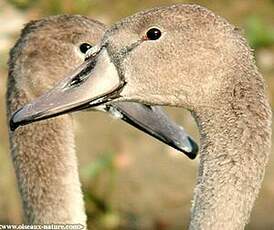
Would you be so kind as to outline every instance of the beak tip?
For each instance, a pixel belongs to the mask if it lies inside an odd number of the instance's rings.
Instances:
[[[22,108],[21,108],[12,114],[12,115],[9,122],[9,127],[11,131],[15,131],[17,128],[23,124],[24,124],[24,120],[22,118],[22,112],[24,107]]]
[[[19,122],[15,122],[14,119],[14,115],[13,115],[10,120],[9,125],[11,131],[15,131],[20,125]]]
[[[193,159],[191,160],[195,159],[198,154],[199,148],[195,141],[194,141],[189,137],[188,136],[188,141],[189,141],[191,148],[190,146],[190,151],[186,151],[186,155],[191,159]]]

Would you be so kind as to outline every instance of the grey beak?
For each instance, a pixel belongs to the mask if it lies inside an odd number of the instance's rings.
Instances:
[[[22,125],[36,121],[45,119],[63,114],[96,106],[107,102],[111,97],[111,95],[116,93],[119,88],[124,84],[120,79],[115,67],[106,53],[105,49],[101,52],[103,56],[88,59],[66,78],[57,84],[54,88],[32,102],[26,105],[14,114],[11,120],[10,125],[11,129],[16,129],[17,125]]]
[[[11,130],[15,130],[19,126],[25,125],[33,122],[50,118],[63,114],[86,109],[99,105],[104,104],[104,110],[116,114],[120,114],[120,118],[139,129],[151,135],[165,143],[185,153],[189,158],[194,159],[198,151],[198,147],[191,137],[186,133],[182,127],[173,122],[162,110],[157,107],[150,107],[134,103],[125,103],[105,104],[112,99],[119,97],[119,91],[125,83],[120,78],[115,66],[110,59],[105,48],[100,51],[99,57],[91,58],[87,60],[75,71],[68,77],[63,80],[54,88],[17,111],[11,116],[10,125]]]
[[[117,102],[109,104],[105,107],[108,112],[130,124],[135,127],[163,142],[176,149],[186,154],[190,159],[194,159],[197,155],[198,151],[198,146],[192,138],[182,127],[170,119],[166,113],[158,106],[150,106],[137,103],[129,102]]]
[[[108,55],[104,55],[98,61],[96,57],[87,60],[66,78],[57,84],[54,88],[32,102],[26,105],[13,115],[10,125],[12,129],[16,129],[17,125],[22,125],[36,121],[45,119],[78,110],[80,110],[101,104],[107,102],[109,99],[111,94],[116,92],[118,88],[122,85],[115,67],[111,62]],[[106,50],[102,51],[103,55],[106,51]]]
[[[192,138],[182,127],[170,119],[166,113],[158,106],[150,106],[132,102],[117,102],[102,106],[103,110],[104,111],[109,113],[113,116],[122,120],[133,126],[138,129],[152,136],[157,139],[181,152],[185,153],[190,159],[195,159],[198,153],[198,146]],[[11,130],[15,130],[17,127],[21,126],[41,120],[47,119],[49,117],[41,117],[41,118],[37,115],[33,118],[29,109],[25,115],[26,110],[24,110],[25,106],[23,108],[14,113],[10,121],[10,126]]]

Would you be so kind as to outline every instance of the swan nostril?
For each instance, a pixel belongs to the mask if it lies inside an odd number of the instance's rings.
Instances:
[[[83,82],[84,81],[84,77],[83,77],[79,75],[77,75],[77,76],[73,78],[69,85],[71,87],[76,86]]]
[[[152,111],[153,110],[152,106],[145,104],[143,104],[144,108],[145,108]]]
[[[79,73],[74,77],[72,79],[68,84],[67,87],[72,88],[72,87],[76,87],[80,85],[87,80],[90,75],[89,74],[95,66],[97,61],[96,59],[92,59]]]

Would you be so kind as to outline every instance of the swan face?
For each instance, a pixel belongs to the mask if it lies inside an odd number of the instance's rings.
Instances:
[[[236,71],[235,67],[241,58],[238,51],[244,47],[243,42],[235,28],[229,24],[223,19],[215,15],[207,9],[197,6],[180,4],[174,6],[155,9],[139,13],[123,20],[112,27],[105,33],[101,46],[106,48],[112,61],[116,66],[121,78],[126,83],[120,93],[120,100],[137,101],[149,104],[172,105],[179,105],[191,110],[195,110],[198,105],[215,105],[217,100],[227,91],[227,86],[234,76]]]
[[[92,46],[96,44],[106,29],[106,26],[96,21],[80,16],[65,16],[54,16],[38,21],[30,22],[22,32],[21,38],[15,47],[11,52],[11,63],[15,63],[16,69],[13,70],[19,72],[17,80],[18,88],[23,88],[32,98],[39,96],[54,86],[57,82],[61,80],[64,73],[68,73],[81,63],[82,63],[85,57],[85,52],[88,47],[84,44]]]

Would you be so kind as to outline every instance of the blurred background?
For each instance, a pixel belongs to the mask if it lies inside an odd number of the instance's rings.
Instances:
[[[110,119],[107,115],[99,113],[80,113],[75,115],[76,120],[77,150],[79,161],[81,178],[85,195],[85,200],[90,229],[185,229],[189,220],[191,201],[197,170],[198,159],[191,161],[181,154],[124,123]],[[273,103],[274,94],[274,0],[211,0],[189,1],[159,0],[59,0],[0,0],[0,195],[0,224],[15,223],[22,223],[21,204],[16,186],[15,177],[8,149],[7,127],[5,117],[5,108],[4,97],[6,89],[8,51],[13,45],[24,24],[30,20],[57,14],[82,14],[101,21],[109,25],[117,20],[140,10],[156,6],[180,2],[200,4],[227,18],[230,22],[242,28],[250,44],[254,48],[258,65],[268,84],[269,97]],[[260,195],[256,202],[248,229],[274,229],[274,167],[272,154],[267,170],[266,175]],[[198,132],[192,117],[181,109],[168,108],[170,115],[181,124],[198,140]]]

